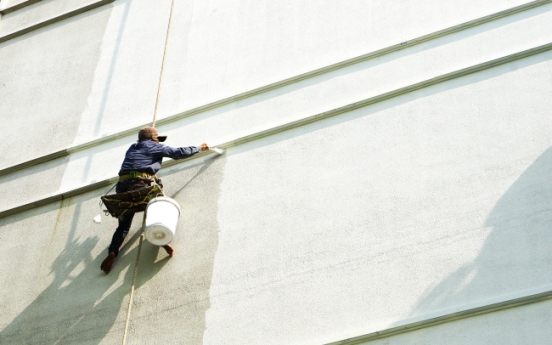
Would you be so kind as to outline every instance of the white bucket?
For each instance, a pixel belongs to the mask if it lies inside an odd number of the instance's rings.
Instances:
[[[148,241],[155,245],[162,246],[170,243],[174,236],[180,212],[180,207],[176,201],[167,197],[156,197],[149,202],[146,209],[147,216],[146,214],[145,236]]]

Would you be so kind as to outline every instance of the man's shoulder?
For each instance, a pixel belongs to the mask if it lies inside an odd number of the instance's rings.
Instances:
[[[131,145],[131,147],[135,146],[137,149],[144,148],[149,148],[147,149],[154,148],[163,148],[164,146],[163,144],[154,142],[150,140],[145,140],[138,143]]]
[[[147,140],[143,142],[146,143],[148,145],[157,147],[162,146],[160,147],[164,146],[164,144],[155,142],[151,140]]]

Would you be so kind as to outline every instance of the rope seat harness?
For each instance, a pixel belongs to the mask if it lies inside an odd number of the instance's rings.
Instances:
[[[105,214],[110,215],[115,218],[120,218],[129,211],[135,213],[145,211],[148,204],[153,198],[160,196],[164,196],[162,188],[163,186],[160,179],[155,175],[137,172],[130,172],[129,174],[121,175],[118,180],[131,179],[138,179],[150,182],[152,185],[130,191],[108,195],[108,193],[117,185],[115,185],[104,195],[100,197],[101,201],[106,207]]]
[[[119,181],[127,179],[131,180],[136,179],[141,179],[151,181],[155,181],[159,180],[156,175],[152,174],[144,173],[146,172],[129,171],[128,174],[119,175]]]

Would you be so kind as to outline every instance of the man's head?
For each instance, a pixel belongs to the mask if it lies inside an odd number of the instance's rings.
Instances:
[[[138,140],[140,141],[147,140],[151,140],[158,143],[160,142],[164,142],[166,140],[167,136],[159,136],[157,130],[153,127],[144,127],[146,128],[141,129],[138,134]]]

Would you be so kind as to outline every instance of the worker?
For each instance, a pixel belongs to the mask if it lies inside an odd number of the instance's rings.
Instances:
[[[160,136],[155,128],[151,127],[145,127],[138,132],[138,141],[130,146],[125,155],[119,174],[119,180],[116,186],[116,193],[121,193],[138,189],[150,186],[155,175],[161,167],[163,157],[169,157],[176,160],[190,157],[201,151],[209,150],[208,145],[204,143],[199,146],[194,146],[174,148],[159,143],[166,141],[166,136]],[[109,273],[121,246],[130,228],[134,214],[129,212],[125,214],[118,219],[118,226],[113,235],[111,243],[108,249],[108,255],[101,265],[101,270],[107,274]],[[168,255],[172,257],[174,250],[169,244],[163,246]]]

